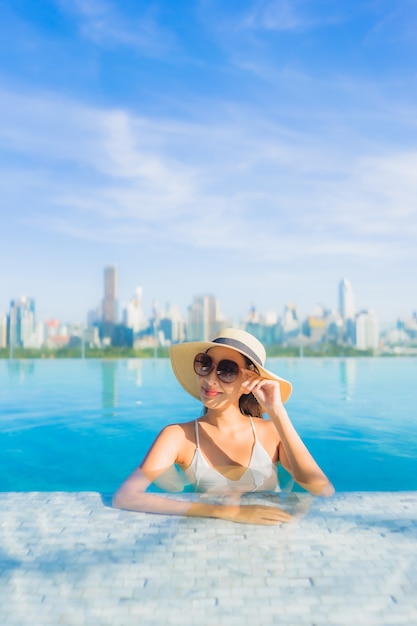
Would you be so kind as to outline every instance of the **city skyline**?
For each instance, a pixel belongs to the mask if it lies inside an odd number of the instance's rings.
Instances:
[[[417,311],[388,328],[382,328],[377,314],[373,309],[356,309],[354,290],[350,280],[345,277],[340,280],[338,287],[338,308],[331,308],[323,306],[317,307],[306,316],[301,315],[295,303],[288,303],[280,315],[277,311],[261,312],[254,307],[237,321],[224,316],[221,312],[218,300],[213,294],[195,294],[185,314],[173,303],[162,310],[154,302],[151,314],[145,312],[143,306],[143,290],[138,286],[132,298],[120,308],[118,298],[118,271],[116,266],[105,266],[103,274],[103,298],[97,306],[88,312],[87,323],[78,324],[55,319],[43,320],[36,316],[35,299],[24,296],[11,300],[8,315],[0,313],[0,348],[9,348],[10,354],[16,349],[52,349],[81,347],[83,356],[86,345],[90,349],[116,348],[135,349],[166,347],[176,342],[208,340],[223,328],[230,326],[237,326],[251,332],[267,346],[296,347],[302,355],[304,347],[315,351],[345,349],[388,354],[416,354],[415,340],[417,336]]]
[[[287,301],[295,302],[304,317],[318,304],[337,308],[337,284],[346,275],[354,286],[356,309],[374,309],[383,326],[416,310],[417,266],[416,90],[415,75],[417,5],[410,1],[367,3],[333,2],[307,3],[297,0],[244,0],[238,4],[196,0],[174,6],[167,0],[145,3],[117,3],[113,0],[39,0],[36,4],[5,1],[0,6],[0,29],[3,45],[0,51],[0,173],[2,188],[0,203],[0,312],[7,312],[11,300],[24,294],[36,300],[38,318],[81,321],[102,297],[102,268],[109,264],[119,267],[119,302],[127,302],[141,285],[147,312],[155,299],[163,309],[168,300],[185,312],[194,294],[215,294],[224,315],[236,320],[254,306],[261,312],[282,311]]]
[[[122,301],[118,298],[119,273],[117,267],[107,264],[102,270],[101,282],[102,296],[86,311],[83,319],[72,320],[50,316],[43,317],[39,315],[36,298],[22,294],[9,300],[9,305],[4,311],[0,311],[0,316],[7,316],[15,301],[26,300],[30,303],[36,320],[44,322],[56,322],[63,325],[69,324],[73,325],[90,326],[99,322],[112,325],[125,323],[126,318],[133,314],[129,312],[132,303],[139,308],[143,317],[142,322],[150,322],[155,314],[162,317],[166,314],[170,315],[174,310],[185,320],[196,303],[203,298],[212,298],[216,308],[216,316],[227,324],[234,324],[238,325],[248,322],[256,315],[268,325],[275,316],[277,320],[282,320],[288,310],[296,310],[300,321],[312,316],[321,316],[335,313],[345,320],[354,320],[360,313],[372,313],[380,320],[379,311],[367,306],[356,307],[355,302],[355,290],[349,278],[342,276],[334,287],[334,303],[317,302],[305,311],[300,310],[297,302],[287,300],[281,309],[262,310],[254,303],[245,311],[241,311],[236,317],[232,317],[225,313],[221,302],[216,294],[190,293],[189,299],[184,308],[179,307],[177,302],[167,302],[159,303],[152,299],[145,299],[142,287],[137,286],[126,300]],[[407,320],[416,315],[416,309],[404,313],[391,323],[382,324],[381,331],[395,326],[395,322]],[[131,321],[126,325],[134,327],[139,320]]]

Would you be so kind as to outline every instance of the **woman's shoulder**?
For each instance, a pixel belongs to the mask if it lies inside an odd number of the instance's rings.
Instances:
[[[261,436],[267,437],[279,441],[279,436],[276,428],[273,423],[270,419],[265,419],[253,418],[253,423],[257,433]]]
[[[176,464],[189,466],[191,458],[196,446],[195,425],[195,420],[192,421],[169,424],[161,431],[158,437],[158,441],[162,447],[167,447],[172,450],[176,450]]]
[[[161,432],[160,435],[170,436],[181,437],[187,436],[191,431],[194,432],[195,426],[195,420],[184,422],[172,423],[164,427]]]

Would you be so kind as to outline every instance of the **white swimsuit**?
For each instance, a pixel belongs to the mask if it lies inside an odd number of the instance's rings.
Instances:
[[[197,491],[215,494],[242,493],[261,491],[280,491],[278,484],[277,468],[264,448],[258,440],[252,418],[249,417],[254,437],[254,443],[249,464],[240,478],[236,480],[229,479],[210,465],[200,450],[198,420],[195,420],[196,449],[191,464],[185,471],[187,476]]]

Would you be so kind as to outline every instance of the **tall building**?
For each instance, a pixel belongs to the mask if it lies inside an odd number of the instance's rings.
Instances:
[[[104,271],[104,289],[103,312],[103,324],[117,324],[118,291],[118,281],[117,268],[114,266],[107,266]]]
[[[295,304],[290,302],[285,305],[284,311],[281,322],[282,330],[284,339],[294,337],[298,335],[300,331],[300,320],[298,310]]]
[[[331,342],[337,344],[342,342],[344,333],[344,324],[341,316],[339,311],[334,310],[329,312],[326,317],[327,329],[327,340]]]
[[[218,303],[216,299],[213,295],[205,295],[201,296],[195,296],[193,303],[188,309],[187,338],[188,341],[209,341],[221,329],[222,321],[219,316],[218,309]]]
[[[102,314],[100,328],[100,339],[107,345],[111,344],[114,331],[117,323],[118,303],[118,281],[117,268],[114,266],[107,266],[104,270],[104,297],[102,303]]]
[[[0,348],[5,348],[7,345],[7,316],[4,314],[0,314]]]
[[[8,321],[8,341],[9,345],[23,347],[28,347],[31,345],[36,326],[35,317],[35,300],[22,295],[21,299],[11,300]]]
[[[353,289],[349,279],[343,278],[339,284],[339,310],[343,323],[343,340],[351,345],[355,344],[356,340],[355,310]]]
[[[349,279],[343,278],[339,284],[339,308],[340,314],[343,320],[354,319],[355,315],[355,311],[353,289]]]
[[[125,307],[123,317],[123,321],[126,327],[131,328],[135,334],[143,330],[149,325],[144,315],[142,301],[142,294],[143,292],[141,287],[136,287],[135,294]]]
[[[185,337],[184,328],[184,322],[180,311],[177,307],[167,303],[164,314],[159,321],[159,329],[163,334],[163,341],[169,344],[172,343],[176,343],[184,341]]]
[[[374,350],[379,347],[379,323],[375,312],[370,310],[371,311],[362,311],[357,315],[356,322],[356,347],[361,350],[373,349]]]

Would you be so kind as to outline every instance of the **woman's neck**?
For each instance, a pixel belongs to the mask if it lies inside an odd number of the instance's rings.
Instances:
[[[208,409],[204,417],[205,421],[223,431],[231,431],[237,428],[241,428],[243,423],[247,423],[248,417],[240,412],[239,408],[233,407],[229,407],[228,409],[222,410]]]

